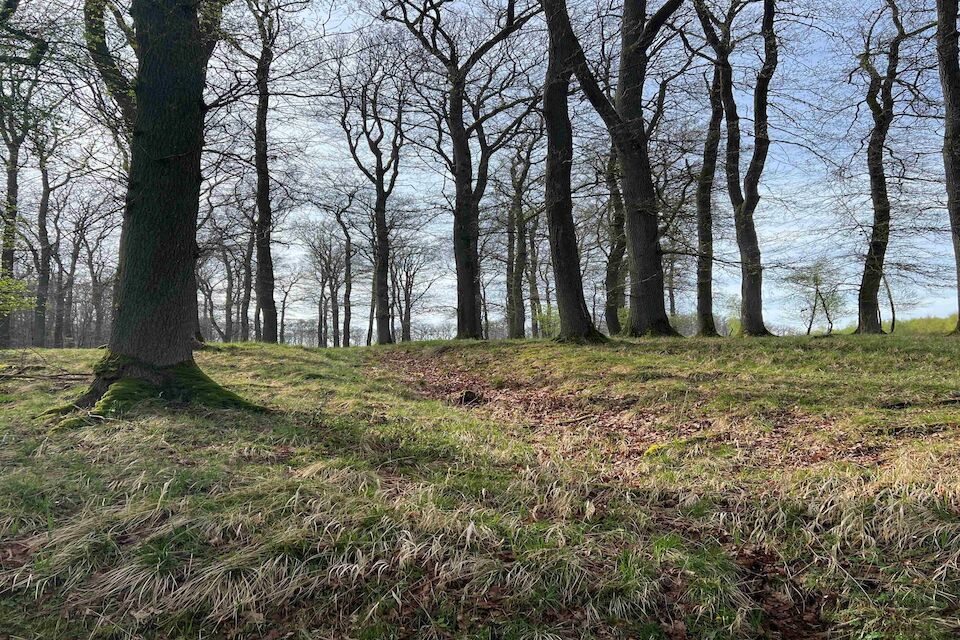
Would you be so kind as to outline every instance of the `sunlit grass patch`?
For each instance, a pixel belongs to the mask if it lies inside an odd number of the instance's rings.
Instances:
[[[953,638],[960,595],[960,477],[956,474],[960,343],[942,339],[839,338],[828,340],[638,340],[586,347],[539,342],[403,345],[386,349],[316,350],[256,345],[223,345],[198,353],[198,361],[213,380],[270,412],[148,402],[76,429],[58,431],[42,412],[81,393],[83,381],[41,374],[90,370],[98,354],[64,351],[5,354],[11,367],[29,359],[37,377],[0,382],[0,621],[22,637],[257,637],[290,633],[323,638],[672,638],[810,637],[819,631],[850,638]],[[483,400],[463,405],[453,392],[468,386]]]

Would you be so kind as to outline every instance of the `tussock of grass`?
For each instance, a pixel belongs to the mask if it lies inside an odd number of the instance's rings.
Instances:
[[[829,627],[835,638],[951,638],[959,624],[960,476],[955,464],[960,406],[942,401],[960,381],[955,340],[829,340],[631,341],[591,347],[536,343],[431,345],[341,352],[231,344],[200,354],[200,364],[215,380],[271,410],[268,414],[188,403],[180,406],[135,403],[83,429],[51,432],[42,409],[75,398],[80,383],[56,379],[3,382],[0,428],[0,619],[15,637],[257,637],[289,633],[321,638],[671,638],[681,632],[696,638],[808,637]],[[395,364],[397,353],[423,359],[452,379],[471,371],[468,384],[485,384],[483,406],[452,406]],[[45,365],[79,372],[92,364],[95,354],[52,350]],[[520,388],[546,408],[509,412],[499,404]],[[619,431],[606,433],[589,417],[599,414]],[[541,422],[574,406],[573,419]],[[876,453],[846,455],[855,443]],[[643,424],[643,439],[625,434]],[[708,426],[692,432],[691,419]]]

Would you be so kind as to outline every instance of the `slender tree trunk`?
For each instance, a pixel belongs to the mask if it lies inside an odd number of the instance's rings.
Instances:
[[[573,73],[569,63],[572,53],[569,48],[571,43],[563,38],[556,28],[549,28],[550,39],[548,64],[543,97],[543,116],[547,137],[547,147],[545,183],[546,187],[545,200],[552,261],[557,289],[557,301],[560,320],[559,339],[575,341],[599,341],[603,338],[592,323],[584,296],[579,251],[573,214],[571,175],[573,159],[573,133],[569,115],[568,96]],[[558,19],[556,12],[548,8],[546,14],[547,24]]]
[[[6,193],[3,214],[2,249],[0,253],[0,277],[13,278],[15,263],[15,251],[19,213],[19,188],[20,154],[22,143],[22,139],[18,137],[9,140],[7,144],[6,171]],[[12,346],[12,316],[4,313],[0,318],[0,348],[8,348]]]
[[[342,343],[343,347],[349,347],[351,342],[351,335],[352,306],[351,299],[353,282],[352,267],[352,242],[346,228],[344,228],[345,235],[344,277],[343,312],[343,322]]]
[[[375,280],[371,292],[371,300],[368,321],[368,326],[366,342],[366,346],[371,346],[373,342],[374,328],[375,324],[376,304],[377,297]]]
[[[620,188],[615,148],[612,148],[605,169],[605,180],[609,194],[608,207],[608,232],[610,244],[604,283],[606,296],[604,318],[609,335],[619,335],[622,331],[620,311],[625,305],[626,270],[625,265],[626,244],[625,229],[624,206]]]
[[[473,159],[464,118],[466,91],[466,78],[454,77],[449,93],[449,114],[448,121],[451,141],[455,189],[454,224],[453,234],[457,281],[458,304],[457,309],[458,339],[483,339],[479,246],[479,212],[473,188]]]
[[[539,216],[533,216],[531,221],[528,238],[529,250],[529,263],[526,276],[528,281],[531,316],[531,334],[534,339],[542,337],[540,322],[540,317],[542,313],[541,301],[538,284],[539,256],[537,241],[536,237],[539,225]]]
[[[754,92],[754,152],[744,178],[742,193],[739,184],[740,140],[739,116],[736,107],[733,89],[732,68],[727,65],[722,71],[723,75],[725,112],[728,129],[727,160],[728,181],[737,180],[736,188],[730,190],[734,214],[737,240],[740,253],[742,278],[741,295],[741,330],[745,335],[758,336],[771,335],[763,320],[762,305],[762,261],[754,218],[760,198],[758,189],[770,144],[767,115],[769,85],[777,66],[777,43],[774,28],[775,0],[764,0],[764,13],[762,21],[765,55]]]
[[[230,263],[229,257],[225,249],[221,253],[221,259],[224,266],[226,277],[226,286],[224,304],[225,319],[224,320],[224,341],[229,343],[233,341],[234,337],[234,324],[233,320],[234,308],[235,281],[233,267]]]
[[[244,256],[243,273],[242,294],[239,312],[240,314],[240,341],[245,342],[250,341],[250,322],[249,313],[252,296],[253,282],[253,257],[256,244],[257,232],[254,226],[250,231]]]
[[[256,292],[258,306],[263,315],[262,331],[258,339],[267,343],[277,343],[278,340],[274,269],[271,244],[273,222],[271,196],[271,184],[268,154],[268,120],[270,96],[269,77],[274,54],[271,47],[264,45],[258,60],[256,77],[258,96],[255,133],[255,161],[257,177],[257,196],[256,251],[257,259],[256,282]]]
[[[937,36],[937,47],[940,75],[945,105],[945,125],[943,154],[946,176],[947,205],[954,251],[958,304],[960,309],[960,64],[958,52],[958,33],[957,29],[958,7],[957,0],[936,0],[938,25]],[[958,316],[958,324],[954,332],[960,335],[960,316]]]
[[[868,145],[867,160],[871,189],[871,198],[874,218],[858,296],[858,313],[859,321],[857,333],[868,334],[877,334],[882,333],[879,302],[879,291],[883,280],[885,254],[889,240],[891,213],[883,156],[888,125],[884,122],[877,124],[871,134]]]
[[[34,347],[42,347],[46,346],[47,320],[47,307],[49,296],[51,272],[52,248],[47,227],[48,221],[51,190],[48,170],[44,161],[40,166],[41,182],[41,195],[37,216],[39,249],[38,278],[34,316],[33,338],[32,343]],[[101,339],[98,334],[97,340]]]
[[[53,344],[54,348],[64,348],[64,342],[65,301],[65,271],[62,264],[58,264],[58,270],[55,287],[55,301],[53,339]]]
[[[704,146],[701,170],[698,179],[696,196],[698,244],[697,271],[697,336],[718,337],[713,310],[713,268],[714,264],[712,199],[715,177],[717,169],[723,112],[720,86],[721,82],[719,71],[715,67],[709,91],[711,114]]]
[[[510,331],[510,337],[521,339],[526,336],[526,309],[524,301],[524,280],[527,268],[528,259],[526,215],[521,207],[514,219],[515,229],[515,247],[514,266],[508,287],[512,290],[514,309]]]
[[[375,241],[374,288],[375,294],[374,301],[375,307],[377,340],[378,344],[390,344],[394,342],[390,319],[390,291],[389,282],[390,252],[389,231],[386,218],[386,212],[387,198],[382,189],[378,189],[374,211]]]
[[[340,323],[338,296],[338,291],[339,287],[332,280],[329,285],[330,298],[331,322],[333,343],[333,347],[338,348],[341,346]]]
[[[514,286],[516,266],[517,242],[517,228],[516,219],[523,214],[518,212],[515,206],[516,198],[515,193],[510,205],[507,209],[506,230],[507,249],[505,278],[506,286],[505,318],[507,327],[507,337],[512,339],[520,336],[515,336],[516,323],[515,319],[518,309],[522,309],[524,304],[522,296],[518,300]]]

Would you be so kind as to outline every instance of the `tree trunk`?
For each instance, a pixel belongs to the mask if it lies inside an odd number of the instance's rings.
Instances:
[[[242,293],[239,312],[240,316],[240,341],[245,342],[250,341],[250,325],[249,310],[252,297],[253,279],[253,257],[256,244],[257,233],[255,223],[252,224],[244,255]]]
[[[330,299],[331,322],[333,343],[333,347],[337,348],[341,346],[340,324],[338,296],[338,287],[332,280],[329,285]]]
[[[767,108],[769,85],[777,65],[777,46],[774,28],[775,0],[764,0],[764,13],[762,23],[765,57],[754,91],[754,152],[744,178],[742,192],[739,183],[739,166],[741,145],[739,119],[734,96],[732,69],[728,61],[722,70],[723,97],[728,130],[727,159],[728,182],[736,182],[736,187],[730,189],[734,214],[737,240],[740,253],[742,278],[741,295],[741,331],[744,335],[757,336],[771,335],[764,322],[762,308],[762,259],[754,219],[754,215],[760,198],[758,188],[770,144],[767,116]]]
[[[958,7],[958,0],[936,0],[938,22],[937,43],[940,75],[945,104],[945,126],[943,155],[946,175],[947,205],[954,251],[957,286],[958,308],[960,308],[960,64],[958,52],[958,33],[957,29]],[[954,332],[960,335],[960,316],[958,316],[958,324]]]
[[[604,283],[606,298],[604,318],[610,336],[620,334],[622,330],[620,311],[625,305],[626,270],[624,262],[626,247],[624,208],[620,187],[615,148],[612,148],[605,169],[605,181],[609,194],[608,207],[608,232],[610,244]]]
[[[573,213],[571,174],[573,159],[573,133],[569,115],[568,96],[573,72],[569,65],[571,54],[569,41],[563,38],[556,28],[549,28],[550,40],[548,65],[546,75],[542,109],[547,138],[547,148],[545,182],[545,202],[552,261],[557,289],[557,302],[560,319],[559,339],[573,341],[601,341],[602,337],[593,324],[584,298],[580,259]],[[549,24],[558,19],[556,11],[548,8],[545,15]]]
[[[266,45],[262,48],[258,62],[256,76],[258,99],[256,113],[255,140],[255,162],[257,177],[257,192],[256,253],[257,257],[256,286],[257,302],[263,318],[259,340],[268,343],[277,343],[278,339],[276,302],[274,297],[275,283],[271,243],[273,226],[268,148],[268,119],[270,95],[269,80],[273,54],[272,49]]]
[[[540,324],[540,316],[542,312],[538,283],[539,259],[537,240],[537,233],[539,225],[539,216],[533,216],[531,220],[528,236],[529,250],[529,263],[526,276],[528,281],[531,318],[531,334],[534,339],[542,336]]]
[[[3,213],[2,250],[0,252],[0,277],[7,278],[14,278],[15,256],[15,251],[19,213],[19,189],[20,153],[23,139],[16,137],[7,142],[6,173],[6,194]],[[0,348],[8,348],[12,346],[12,316],[8,314],[0,315]]]
[[[382,189],[378,189],[374,210],[375,240],[374,289],[375,293],[374,302],[376,309],[376,331],[378,344],[390,344],[394,342],[390,319],[390,293],[389,280],[390,254],[389,231],[386,218],[386,212],[387,198]]]
[[[630,334],[634,336],[651,335],[676,335],[665,310],[663,268],[659,234],[659,219],[655,184],[649,157],[649,143],[643,112],[643,91],[649,62],[647,44],[642,41],[647,30],[646,2],[639,0],[629,0],[624,3],[620,71],[616,100],[617,111],[632,133],[633,144],[618,143],[618,154],[622,175],[622,190],[625,206],[625,231],[631,267]]]
[[[879,292],[884,273],[884,261],[890,233],[891,206],[889,199],[883,157],[888,123],[879,121],[871,133],[868,145],[867,160],[871,189],[871,197],[874,218],[858,296],[858,314],[859,320],[857,333],[866,334],[879,334],[883,332],[880,319]]]
[[[38,272],[37,276],[38,280],[34,313],[34,322],[32,344],[36,347],[42,347],[46,346],[47,320],[47,306],[49,297],[52,253],[52,248],[47,227],[48,221],[51,190],[48,170],[44,161],[40,166],[41,180],[41,196],[38,208],[37,223],[38,227],[39,261],[37,265]],[[98,334],[97,340],[101,339]]]
[[[458,304],[457,309],[458,339],[483,339],[479,246],[479,212],[473,188],[473,159],[464,119],[466,88],[466,79],[458,77],[451,84],[449,96],[449,123],[452,152],[455,193],[453,240],[457,277]]]
[[[226,286],[224,304],[225,319],[224,320],[224,341],[228,343],[233,341],[234,337],[234,324],[233,320],[235,283],[233,267],[230,263],[229,255],[225,249],[221,249],[221,259],[224,266],[226,277]]]
[[[720,93],[720,72],[715,68],[709,92],[711,114],[704,146],[701,170],[698,179],[696,196],[698,244],[697,271],[697,336],[718,337],[713,310],[713,269],[714,263],[712,197],[718,160],[723,114],[723,106]]]
[[[204,126],[203,94],[209,47],[200,26],[198,5],[180,0],[133,0],[130,11],[134,19],[140,58],[135,86],[138,110],[134,129],[127,201],[120,241],[119,267],[110,353],[96,368],[97,378],[81,404],[90,404],[103,396],[112,384],[128,377],[165,390],[164,398],[180,394],[191,397],[202,394],[204,400],[235,404],[243,401],[206,379],[193,362],[197,296],[195,268],[198,251],[196,237],[201,177],[200,165]]]
[[[352,271],[352,242],[345,226],[344,227],[345,238],[344,253],[344,283],[343,306],[343,322],[342,343],[343,347],[349,347],[351,342],[351,335],[352,305],[351,300],[353,280]]]

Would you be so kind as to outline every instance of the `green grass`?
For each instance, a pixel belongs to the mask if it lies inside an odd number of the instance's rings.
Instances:
[[[0,637],[23,638],[543,638],[801,638],[820,630],[838,638],[954,638],[960,626],[960,339],[937,337],[839,337],[812,339],[640,340],[585,347],[544,342],[442,343],[340,351],[230,344],[197,354],[209,377],[268,412],[148,401],[110,415],[88,414],[83,427],[57,429],[59,418],[42,414],[79,396],[85,383],[62,372],[90,372],[102,353],[91,351],[0,352],[0,373],[20,371],[26,376],[0,379]],[[465,389],[478,399],[465,407],[457,403]]]

